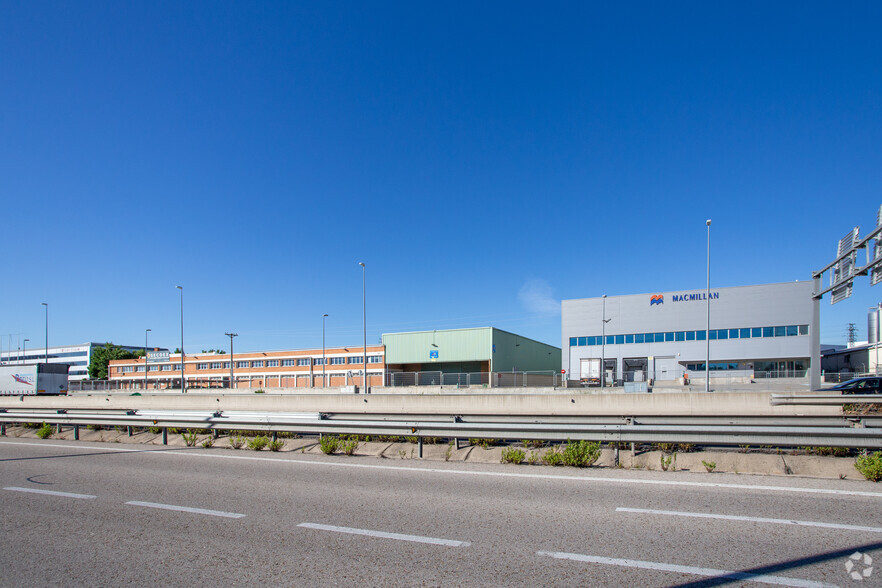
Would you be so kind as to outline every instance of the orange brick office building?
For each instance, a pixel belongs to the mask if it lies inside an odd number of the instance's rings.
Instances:
[[[184,373],[187,388],[230,388],[230,362],[233,361],[234,388],[245,389],[274,388],[313,388],[355,385],[362,386],[364,347],[330,347],[324,350],[325,365],[322,364],[322,349],[235,353],[232,357],[228,354],[208,354],[186,355],[184,359]],[[119,382],[120,389],[145,389],[145,370],[148,389],[181,388],[181,354],[168,354],[145,362],[145,358],[111,361],[108,367],[108,380]],[[367,362],[368,386],[383,386],[386,370],[384,345],[367,346]]]

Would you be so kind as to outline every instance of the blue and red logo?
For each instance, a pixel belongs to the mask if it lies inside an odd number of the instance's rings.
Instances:
[[[650,306],[655,305],[659,305],[664,303],[664,296],[660,294],[657,294],[650,297]]]
[[[29,375],[23,376],[19,374],[12,374],[13,379],[18,383],[30,385],[33,384],[33,377]]]

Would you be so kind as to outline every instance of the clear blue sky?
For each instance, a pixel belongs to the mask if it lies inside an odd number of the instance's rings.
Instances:
[[[31,347],[43,345],[43,301],[50,304],[50,344],[102,341],[140,345],[151,327],[151,344],[175,348],[179,343],[179,285],[183,285],[187,352],[229,345],[224,331],[238,331],[237,350],[280,349],[321,346],[321,315],[328,312],[327,345],[356,345],[362,338],[362,260],[367,264],[367,331],[372,344],[381,333],[490,325],[560,346],[560,299],[704,288],[706,219],[712,218],[712,284],[718,287],[807,279],[833,258],[837,240],[856,224],[870,230],[882,197],[882,4],[875,2],[616,3],[414,2],[0,2],[0,8],[0,185],[4,287],[0,288],[0,333],[22,333]],[[843,343],[848,321],[866,338],[866,309],[882,299],[882,289],[860,278],[853,299],[822,310],[822,341]]]

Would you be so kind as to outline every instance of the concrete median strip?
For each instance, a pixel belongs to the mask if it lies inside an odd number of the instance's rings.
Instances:
[[[245,517],[245,514],[227,512],[212,510],[165,504],[139,501],[129,501],[124,504],[135,506],[190,513],[227,518],[232,518],[236,519]]]
[[[723,580],[743,580],[758,583],[804,588],[822,588],[835,587],[835,585],[819,582],[786,577],[698,567],[647,561],[615,558],[560,552],[554,552],[538,551],[537,555],[573,561],[631,568],[695,575]]]
[[[367,536],[371,537],[429,544],[451,547],[467,547],[471,545],[471,542],[402,534],[379,531],[310,523],[302,523],[297,526],[299,527],[348,534]]]
[[[11,491],[30,493],[62,497],[80,499],[94,499],[97,497],[93,495],[80,494],[31,488],[13,487],[5,487],[4,490]]]
[[[730,521],[748,522],[802,526],[877,533],[882,533],[882,528],[843,524],[810,521],[806,521],[730,515],[659,510],[618,507],[615,512],[647,514],[693,518],[725,520]]]
[[[311,466],[341,468],[358,468],[430,474],[442,474],[468,476],[485,476],[503,478],[555,480],[583,483],[685,487],[692,488],[712,488],[783,493],[825,495],[830,496],[882,498],[882,492],[857,490],[844,490],[838,489],[717,482],[705,482],[624,477],[608,477],[491,471],[465,470],[358,463],[343,461],[306,460],[212,453],[196,450],[181,450],[169,451],[161,449],[146,450],[109,447],[100,447],[101,452],[124,452],[143,455],[188,458],[241,460],[267,462],[297,466]],[[0,445],[11,445],[73,449],[86,452],[100,449],[92,446],[52,443],[0,441]]]

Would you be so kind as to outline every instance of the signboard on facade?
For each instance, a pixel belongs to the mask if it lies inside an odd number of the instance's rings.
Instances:
[[[170,358],[170,352],[166,351],[153,351],[147,353],[147,363],[162,362],[168,362]]]

